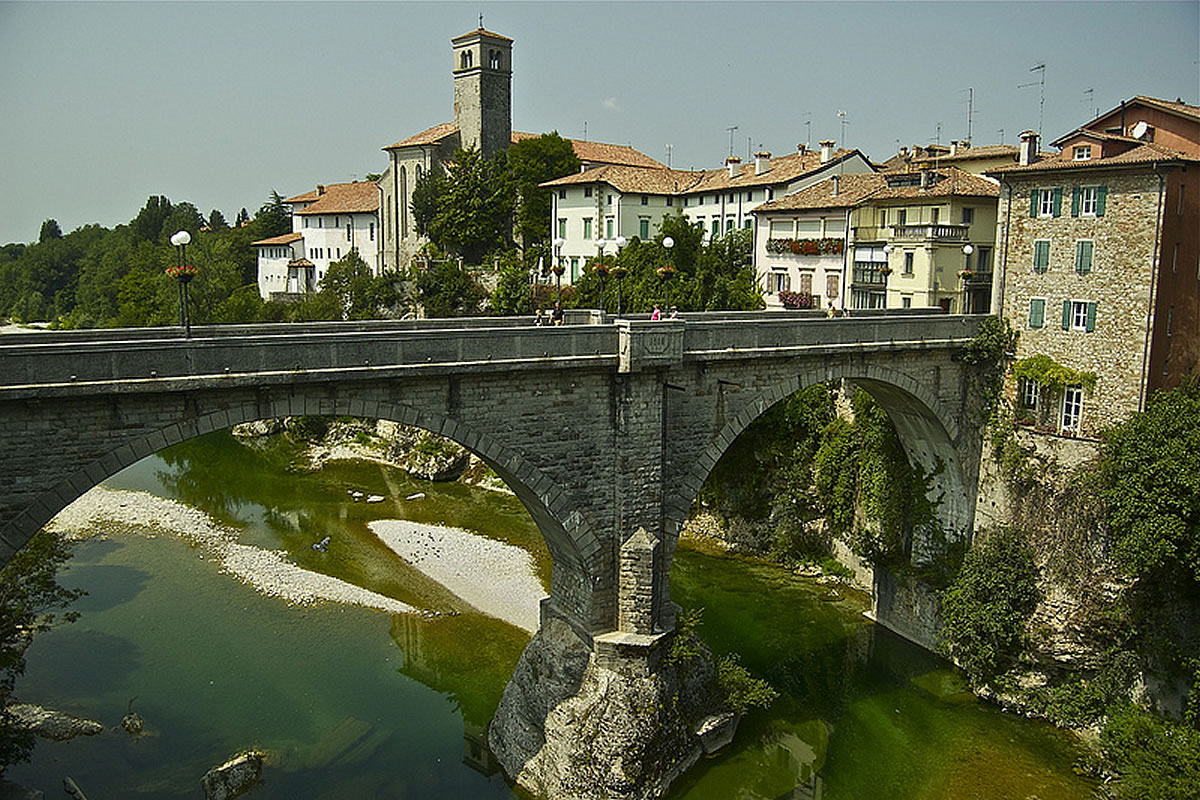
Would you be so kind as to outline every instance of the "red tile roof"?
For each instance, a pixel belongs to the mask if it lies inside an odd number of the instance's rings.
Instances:
[[[1083,160],[1074,160],[1069,154],[1060,153],[1048,158],[1043,158],[1029,165],[1008,165],[988,170],[988,174],[1004,175],[1050,171],[1134,166],[1159,162],[1179,162],[1200,163],[1200,157],[1190,155],[1153,143],[1141,143],[1140,145],[1120,154],[1108,157]]]
[[[754,210],[766,212],[810,210],[829,208],[848,208],[879,200],[940,198],[960,196],[977,197],[999,197],[999,188],[996,183],[954,167],[947,167],[931,172],[931,184],[924,188],[918,185],[888,185],[896,180],[897,173],[848,174],[830,177],[797,192],[760,205]],[[837,194],[833,194],[834,178],[837,177]]]
[[[703,174],[698,172],[619,165],[604,165],[543,183],[541,187],[554,187],[605,182],[622,192],[629,193],[639,192],[661,194],[683,193],[692,189]]]
[[[652,168],[665,168],[661,163],[629,146],[611,144],[571,139],[566,139],[571,143],[577,157],[586,163],[601,164],[614,164]],[[458,125],[452,121],[435,126],[382,149],[388,150],[411,146],[440,144],[460,131]],[[512,131],[510,142],[515,143],[527,139],[536,138],[542,134],[537,134]]]
[[[372,181],[356,182],[326,185],[323,193],[318,193],[315,200],[308,207],[294,212],[299,215],[362,213],[373,213],[379,210],[379,185]]]
[[[290,244],[303,238],[301,233],[297,232],[293,232],[257,241],[251,243],[251,246],[268,246]]]
[[[469,38],[473,36],[480,35],[485,36],[504,41],[513,42],[511,38],[492,32],[481,27],[475,30],[452,38],[451,41],[455,42]]]

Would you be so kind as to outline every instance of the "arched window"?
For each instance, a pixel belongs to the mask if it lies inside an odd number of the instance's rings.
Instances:
[[[400,209],[399,213],[401,233],[400,237],[402,240],[408,238],[408,201],[409,197],[407,183],[406,167],[401,166],[400,171],[400,193],[397,199]]]
[[[494,70],[498,70],[501,69],[501,55],[499,51],[495,50],[489,50],[489,67]]]
[[[473,66],[473,55],[471,51],[467,50],[462,53],[461,58],[461,69],[467,69]]]

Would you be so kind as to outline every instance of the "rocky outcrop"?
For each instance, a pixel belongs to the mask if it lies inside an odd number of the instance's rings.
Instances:
[[[703,752],[696,724],[713,710],[706,701],[711,695],[711,661],[683,676],[677,668],[666,664],[656,669],[623,669],[611,659],[599,659],[569,624],[549,616],[522,655],[488,732],[490,747],[507,774],[521,786],[538,796],[576,800],[639,800],[663,796],[671,782],[696,762]]]
[[[206,800],[232,800],[255,786],[260,781],[266,754],[258,751],[248,751],[238,755],[221,765],[209,770],[203,777],[201,781]]]
[[[414,476],[434,481],[455,481],[464,474],[470,460],[470,452],[454,442],[422,429],[384,421],[379,421],[376,431],[389,442],[387,453],[389,461]]]
[[[18,703],[7,706],[7,710],[16,721],[16,724],[40,737],[57,741],[65,741],[81,735],[94,735],[103,732],[104,727],[101,723],[76,717],[68,713],[31,704]]]

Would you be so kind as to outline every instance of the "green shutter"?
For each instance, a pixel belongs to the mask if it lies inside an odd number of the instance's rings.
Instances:
[[[1030,328],[1040,328],[1044,326],[1045,306],[1046,300],[1042,298],[1032,298],[1030,302],[1029,319],[1028,324]]]
[[[1081,188],[1077,186],[1073,188],[1072,194],[1071,215],[1074,217],[1078,217],[1080,213],[1081,197]]]
[[[1090,272],[1092,264],[1094,243],[1090,240],[1078,240],[1076,247],[1076,251],[1075,266],[1076,272],[1082,274]]]
[[[1086,328],[1087,332],[1092,332],[1095,330],[1095,326],[1097,303],[1095,302],[1088,302],[1087,307]]]
[[[1070,330],[1071,324],[1071,303],[1068,299],[1063,302],[1062,321],[1062,330]]]
[[[1096,216],[1103,216],[1105,213],[1107,187],[1102,185],[1097,188]]]
[[[1035,218],[1038,214],[1038,204],[1039,190],[1035,188],[1031,190],[1030,207],[1030,216]]]
[[[1034,261],[1033,266],[1036,273],[1044,273],[1048,270],[1049,258],[1049,241],[1043,240],[1038,240],[1034,242]]]
[[[1052,206],[1053,217],[1057,217],[1061,216],[1061,211],[1063,190],[1062,187],[1057,187],[1053,188]]]

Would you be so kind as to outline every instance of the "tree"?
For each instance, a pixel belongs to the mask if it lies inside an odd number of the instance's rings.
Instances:
[[[130,225],[136,238],[142,240],[154,242],[162,240],[164,223],[171,212],[172,206],[169,200],[164,196],[150,196],[137,216],[131,221]],[[172,230],[165,235],[169,236],[176,231]]]
[[[430,169],[422,172],[415,182],[410,206],[417,235],[428,236],[431,224],[437,215],[440,200],[446,190],[446,179],[439,162],[435,160]]]
[[[1193,582],[1200,582],[1200,385],[1193,381],[1174,390],[1155,394],[1144,413],[1137,414],[1105,432],[1100,464],[1101,493],[1114,541],[1114,556],[1128,574],[1138,578],[1169,579],[1178,569]]]
[[[247,210],[244,206],[238,213],[235,222],[236,227],[241,227],[250,221],[250,218]]]
[[[70,556],[70,549],[61,539],[45,531],[40,531],[0,569],[0,776],[8,766],[28,760],[33,748],[33,735],[16,727],[12,718],[6,711],[16,679],[25,671],[24,653],[33,635],[49,629],[59,623],[73,621],[78,615],[74,611],[56,616],[56,611],[66,608],[85,593],[81,590],[65,588],[57,582],[57,571]]]
[[[520,260],[511,256],[503,258],[497,285],[491,296],[491,307],[494,314],[507,316],[530,314],[533,310],[530,275]]]
[[[62,238],[62,232],[57,221],[51,218],[44,221],[41,227],[39,235],[39,243],[43,243],[49,240]]]
[[[469,316],[478,313],[480,304],[485,296],[483,289],[468,271],[453,261],[441,261],[417,275],[417,286],[419,298],[427,317],[444,317]]]
[[[528,249],[547,242],[551,238],[550,227],[551,203],[550,192],[540,187],[541,183],[579,172],[581,164],[570,141],[563,138],[555,131],[538,137],[524,139],[510,146],[508,153],[508,163],[512,173],[517,200],[516,234],[524,249]]]
[[[208,220],[208,226],[211,230],[216,231],[227,230],[229,226],[221,211],[217,209],[213,209],[210,213]]]
[[[284,199],[278,192],[273,190],[268,201],[259,208],[254,220],[258,235],[262,238],[268,238],[285,234],[291,232],[291,215],[288,206],[284,203]]]
[[[503,150],[485,160],[476,148],[456,151],[446,177],[446,184],[437,204],[437,212],[429,226],[429,236],[440,247],[461,255],[468,264],[479,264],[487,251],[503,249],[511,240],[514,197]]]
[[[357,249],[352,248],[346,256],[340,260],[331,263],[321,281],[320,292],[329,294],[340,311],[342,319],[367,319],[377,316],[378,308],[375,291],[375,281],[371,269],[359,255]]]

